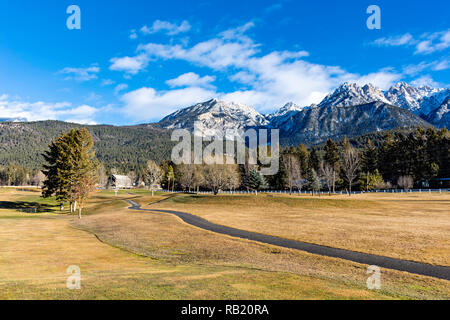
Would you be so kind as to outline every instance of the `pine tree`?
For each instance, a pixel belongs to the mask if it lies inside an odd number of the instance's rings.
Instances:
[[[69,200],[70,192],[70,180],[68,179],[67,172],[71,167],[70,160],[68,156],[69,152],[68,148],[70,147],[67,135],[63,134],[49,145],[49,149],[43,155],[46,162],[43,166],[43,170],[42,171],[46,177],[46,179],[43,183],[43,189],[42,196],[45,198],[56,196],[56,200],[60,202],[60,207],[63,211],[63,203]]]
[[[376,170],[377,170],[377,164],[378,154],[377,149],[373,142],[369,139],[362,154],[361,161],[361,168],[365,175],[366,179],[365,183],[363,184],[366,186],[366,190],[370,189],[369,188],[369,178],[372,173]]]
[[[94,189],[97,181],[97,173],[98,163],[95,158],[95,154],[93,150],[93,138],[85,128],[78,130],[73,129],[67,133],[63,134],[50,145],[48,150],[43,155],[46,162],[43,172],[46,177],[43,188],[43,197],[50,197],[54,195],[61,204],[62,211],[64,201],[77,202],[79,206],[79,216],[81,219],[81,211],[85,200]]]
[[[268,187],[265,179],[257,170],[253,169],[249,171],[249,172],[244,178],[243,185],[247,188],[254,191],[255,191],[256,196],[259,190],[265,189]]]
[[[321,183],[315,170],[314,169],[310,169],[308,172],[307,177],[307,183],[308,181],[307,187],[313,192],[313,196],[314,194],[315,190],[320,191],[321,187]]]
[[[309,169],[312,169],[317,172],[319,170],[320,166],[320,160],[318,152],[314,147],[310,152],[308,164]]]
[[[324,148],[325,152],[324,160],[326,165],[330,166],[333,170],[332,188],[334,194],[335,191],[336,177],[339,173],[339,165],[340,159],[339,152],[337,144],[330,139],[329,138]]]
[[[297,146],[296,152],[298,156],[301,168],[301,172],[305,173],[308,172],[308,168],[309,154],[307,147],[303,144],[301,144]]]
[[[282,161],[280,161],[279,169],[277,173],[275,175],[268,177],[268,181],[271,187],[276,190],[283,190],[286,188],[287,182],[287,174],[286,170]]]

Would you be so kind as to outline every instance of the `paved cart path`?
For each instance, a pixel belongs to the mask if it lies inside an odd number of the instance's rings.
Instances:
[[[330,257],[338,258],[368,265],[375,265],[384,268],[407,272],[441,279],[450,280],[450,267],[446,266],[438,266],[417,262],[376,255],[335,248],[314,244],[267,235],[247,231],[216,224],[191,214],[183,212],[168,210],[142,209],[139,204],[131,200],[125,200],[132,206],[128,209],[157,213],[165,213],[174,215],[178,217],[188,224],[199,228],[221,234],[277,246],[305,251],[314,254]]]

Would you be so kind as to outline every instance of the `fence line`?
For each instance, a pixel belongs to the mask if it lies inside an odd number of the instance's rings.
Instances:
[[[376,193],[398,193],[402,194],[413,193],[437,193],[450,192],[450,189],[447,188],[443,189],[410,189],[406,190],[402,189],[371,190],[367,191],[352,191],[351,194],[357,195],[355,194]],[[302,195],[300,194],[308,195],[312,195],[314,193],[312,191],[303,190],[299,191],[297,190],[290,192],[287,190],[261,190],[257,193],[282,194],[295,194]],[[223,191],[220,191],[219,194],[251,194],[255,191],[240,190],[232,191],[227,190]],[[197,194],[197,192],[178,191],[166,190],[162,190],[162,192],[169,193],[186,193]],[[347,191],[337,191],[330,194],[339,195],[347,195],[350,193]],[[320,193],[322,195],[327,195],[331,193],[327,191],[314,191],[315,195]],[[199,191],[198,194],[213,194],[213,191]]]

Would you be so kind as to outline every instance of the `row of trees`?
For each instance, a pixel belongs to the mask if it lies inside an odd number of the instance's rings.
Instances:
[[[215,195],[221,190],[226,190],[235,191],[237,188],[244,187],[257,193],[260,190],[268,188],[268,185],[264,177],[256,170],[256,166],[241,166],[234,164],[184,164],[176,166],[171,161],[164,161],[160,167],[151,160],[148,161],[146,169],[143,174],[146,185],[151,186],[156,184],[160,184],[165,188],[169,190],[181,189],[189,192],[194,191],[198,192],[200,188],[211,190]]]
[[[62,135],[49,145],[49,149],[43,155],[46,162],[43,167],[43,173],[46,178],[43,184],[43,197],[50,197],[55,196],[61,205],[62,211],[64,202],[70,202],[70,211],[73,212],[78,208],[78,217],[81,218],[81,214],[84,202],[95,188],[98,181],[98,173],[99,164],[95,157],[95,153],[93,149],[93,139],[89,132],[85,129],[74,129]]]
[[[355,146],[347,137],[337,142],[330,139],[325,145],[309,149],[304,145],[286,148],[281,154],[279,171],[275,176],[264,177],[259,174],[258,166],[217,164],[176,165],[170,161],[164,161],[159,165],[150,159],[145,165],[137,165],[133,171],[125,172],[137,186],[143,183],[151,188],[158,185],[170,190],[198,191],[206,188],[216,194],[221,190],[247,189],[257,192],[264,189],[289,190],[310,190],[314,192],[325,189],[331,193],[337,190],[345,190],[350,193],[356,188],[363,190],[398,187],[407,189],[415,186],[423,186],[435,178],[449,177],[450,133],[445,129],[438,131],[432,129],[424,130],[420,128],[412,132],[388,134],[374,143],[369,139]],[[50,145],[50,149],[44,155],[46,162],[43,172],[46,178],[43,189],[44,197],[55,196],[61,203],[70,202],[72,212],[78,205],[80,217],[83,203],[96,184],[105,185],[109,174],[114,173],[124,173],[114,169],[108,170],[95,159],[92,137],[86,129],[78,129],[62,135]],[[0,169],[0,178],[10,184],[20,176],[30,180],[30,172],[23,174],[20,169],[8,165],[5,176]],[[33,176],[36,180],[43,181],[36,171]],[[9,174],[16,171],[16,175]]]
[[[431,128],[426,131],[420,128],[407,134],[402,133],[388,134],[376,144],[369,139],[357,148],[346,138],[339,142],[335,142],[331,139],[323,146],[309,150],[303,145],[288,148],[283,152],[280,172],[272,179],[271,184],[278,188],[301,188],[305,186],[312,190],[326,188],[333,193],[337,188],[351,190],[356,187],[362,190],[390,188],[397,187],[408,189],[414,186],[421,187],[429,186],[433,179],[450,177],[450,135],[447,129],[437,131]]]
[[[10,164],[6,166],[0,166],[0,185],[5,186],[27,186],[25,185],[34,186],[40,186],[45,178],[43,174],[40,170],[34,170],[24,167],[13,164]]]
[[[235,190],[241,188],[257,191],[269,188],[279,190],[310,190],[314,192],[325,189],[331,193],[337,190],[344,190],[350,193],[353,189],[368,190],[399,187],[404,189],[408,189],[414,186],[425,187],[435,178],[450,177],[449,167],[450,161],[449,156],[450,152],[449,133],[446,128],[438,131],[431,128],[426,131],[420,128],[409,133],[387,134],[375,144],[368,138],[364,143],[360,143],[356,146],[347,138],[337,142],[329,139],[325,145],[309,149],[303,144],[296,147],[289,147],[282,151],[280,162],[280,170],[276,175],[265,178],[259,175],[257,166],[239,165],[175,165],[169,161],[164,161],[160,167],[153,163],[153,167],[158,167],[161,173],[159,181],[165,189],[190,191],[202,188],[210,190],[216,193],[220,190]],[[145,181],[145,171],[143,177]]]

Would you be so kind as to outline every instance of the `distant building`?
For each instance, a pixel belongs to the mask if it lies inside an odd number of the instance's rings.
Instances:
[[[128,176],[118,175],[110,175],[108,179],[107,188],[110,189],[129,189],[133,188],[133,183],[129,177]]]

